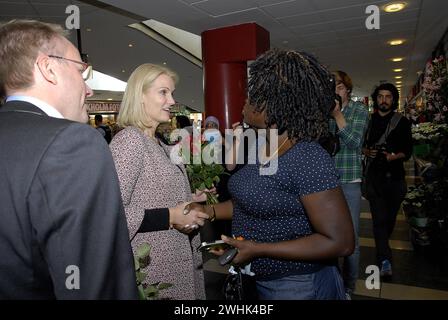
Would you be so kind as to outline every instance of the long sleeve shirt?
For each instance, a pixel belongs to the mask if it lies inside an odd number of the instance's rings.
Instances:
[[[350,100],[347,106],[342,111],[347,124],[342,130],[339,130],[334,119],[330,119],[330,132],[338,134],[340,141],[340,150],[334,158],[336,168],[340,178],[340,183],[349,183],[361,179],[362,174],[361,159],[361,151],[363,143],[363,139],[368,122],[368,109],[364,104]]]

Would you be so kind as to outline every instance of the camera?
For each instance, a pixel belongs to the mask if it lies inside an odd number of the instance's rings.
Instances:
[[[336,94],[335,95],[335,100],[338,101],[340,109],[341,107],[342,109],[342,97],[340,95]]]
[[[376,162],[380,165],[386,165],[387,163],[387,159],[385,154],[383,153],[386,152],[387,152],[387,146],[384,142],[383,144],[375,144],[373,147],[373,149],[377,150],[376,158]]]
[[[378,155],[380,153],[382,154],[387,151],[387,145],[385,144],[375,144],[373,148],[374,149],[378,151]]]

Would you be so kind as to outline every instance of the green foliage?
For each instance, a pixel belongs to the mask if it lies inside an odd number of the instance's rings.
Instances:
[[[191,191],[194,192],[197,190],[212,189],[220,181],[220,177],[222,174],[226,174],[224,168],[221,164],[213,163],[209,164],[205,164],[202,160],[202,155],[201,157],[201,164],[194,164],[192,163],[186,164],[186,171],[189,178],[190,183],[191,187]],[[207,192],[207,199],[206,204],[217,204],[218,200],[217,195]],[[207,142],[201,145],[201,153],[207,145]]]
[[[167,289],[173,285],[169,283],[158,282],[154,284],[148,285],[143,283],[145,278],[147,274],[142,270],[149,265],[150,261],[150,248],[149,244],[145,243],[137,248],[136,254],[134,258],[136,277],[137,286],[140,300],[153,300],[158,298],[160,290]]]

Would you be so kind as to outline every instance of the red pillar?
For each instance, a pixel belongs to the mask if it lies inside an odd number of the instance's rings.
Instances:
[[[206,116],[213,115],[219,119],[221,132],[227,128],[231,128],[231,124],[242,120],[241,111],[247,96],[247,61],[255,60],[258,55],[268,50],[270,45],[269,32],[253,22],[244,24],[216,29],[206,31],[202,33],[202,53],[204,76],[205,111]]]

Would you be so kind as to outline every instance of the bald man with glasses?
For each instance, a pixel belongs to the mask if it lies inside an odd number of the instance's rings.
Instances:
[[[93,93],[84,81],[91,76],[91,67],[81,60],[79,52],[65,37],[65,31],[59,26],[31,20],[13,20],[0,26],[0,92],[5,92],[6,102],[0,109],[0,218],[2,222],[0,226],[0,299],[137,299],[137,293],[133,259],[117,175],[108,145],[95,129],[87,125],[88,115],[84,101]]]

